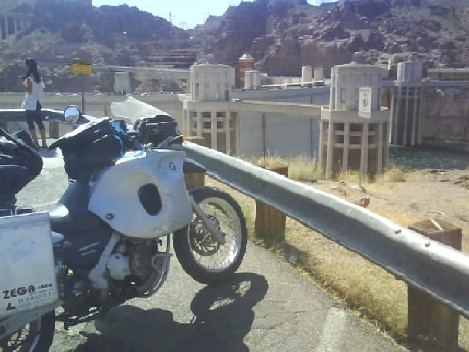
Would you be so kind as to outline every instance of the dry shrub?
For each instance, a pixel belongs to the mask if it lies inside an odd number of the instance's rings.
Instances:
[[[285,160],[278,156],[269,156],[262,158],[258,159],[255,165],[265,168],[269,169],[273,169],[282,167],[287,166],[287,162]]]
[[[298,156],[287,161],[289,169],[288,175],[290,179],[301,181],[309,182],[318,180],[323,178],[323,171],[317,161],[306,156]]]
[[[365,178],[361,178],[360,172],[355,170],[348,169],[346,170],[342,170],[336,177],[337,180],[346,183],[358,183],[365,180],[363,179]]]
[[[390,168],[387,169],[383,175],[383,179],[388,182],[405,182],[406,180],[406,170],[403,168],[395,165],[391,165]]]
[[[459,343],[460,347],[464,348],[465,351],[469,350],[469,320],[463,317],[460,317],[459,330]]]
[[[288,167],[288,177],[293,180],[309,182],[318,180],[323,178],[323,172],[316,159],[305,156],[299,156],[292,158],[284,158],[274,155],[270,155],[259,159],[255,158],[245,158],[244,160],[261,167],[268,169],[273,169],[285,167]]]

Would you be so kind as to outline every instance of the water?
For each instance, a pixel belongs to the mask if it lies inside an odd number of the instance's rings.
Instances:
[[[458,169],[463,170],[469,168],[469,143],[442,142],[432,141],[425,141],[425,144],[419,147],[390,146],[388,164],[397,166],[408,170],[429,169]]]

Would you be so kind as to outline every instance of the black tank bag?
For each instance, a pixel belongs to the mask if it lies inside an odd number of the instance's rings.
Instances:
[[[79,173],[91,174],[107,166],[113,165],[123,152],[123,145],[121,139],[113,128],[109,118],[104,118],[99,120],[93,121],[80,126],[73,131],[60,138],[50,146],[51,149],[59,147],[61,149],[65,165],[65,169],[70,179],[76,179]]]

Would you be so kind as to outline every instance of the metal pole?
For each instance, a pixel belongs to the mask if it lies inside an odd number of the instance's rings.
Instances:
[[[81,85],[82,101],[82,112],[84,115],[85,111],[85,105],[84,88],[84,74],[80,74],[81,81]]]
[[[266,147],[266,120],[265,113],[263,113],[262,116],[262,122],[263,140],[263,156],[264,160],[265,160],[267,152]]]

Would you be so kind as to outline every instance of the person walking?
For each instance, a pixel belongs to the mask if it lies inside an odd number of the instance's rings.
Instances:
[[[42,120],[42,102],[45,85],[41,78],[36,60],[29,58],[25,61],[26,71],[27,69],[26,76],[19,76],[18,81],[19,85],[24,88],[26,92],[23,104],[26,111],[26,121],[28,125],[29,132],[37,148],[47,149],[46,137],[45,132],[45,127]],[[35,123],[38,127],[41,138],[41,147],[39,147],[37,133],[36,135]]]

